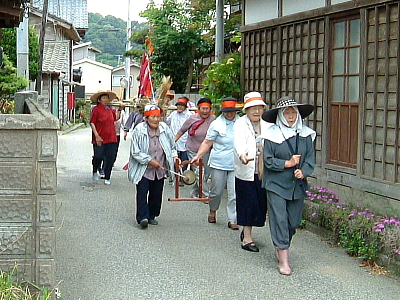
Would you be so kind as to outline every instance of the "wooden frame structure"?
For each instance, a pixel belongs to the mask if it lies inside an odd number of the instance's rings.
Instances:
[[[180,195],[180,185],[179,185],[181,181],[179,175],[175,175],[175,197],[173,198],[168,198],[168,201],[193,201],[208,202],[210,198],[204,197],[203,196],[203,170],[204,164],[202,158],[201,160],[200,158],[198,168],[199,166],[199,184],[198,182],[199,188],[199,197],[197,198],[181,198]],[[179,170],[180,166],[177,162],[175,165],[175,170]],[[182,163],[185,164],[185,162]],[[187,161],[186,164],[188,163]]]

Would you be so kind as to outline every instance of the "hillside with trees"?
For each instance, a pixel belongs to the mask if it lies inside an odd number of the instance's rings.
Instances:
[[[124,64],[124,56],[126,45],[126,22],[123,20],[110,15],[104,17],[100,14],[89,13],[89,20],[88,29],[82,42],[92,42],[92,46],[101,51],[102,53],[96,55],[96,60],[102,63],[116,67]],[[147,24],[142,24],[136,21],[132,21],[132,33],[142,30],[147,27]],[[131,41],[131,49],[141,49],[142,45]]]

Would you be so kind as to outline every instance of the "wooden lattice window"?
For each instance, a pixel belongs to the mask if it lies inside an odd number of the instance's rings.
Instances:
[[[356,169],[357,158],[358,132],[358,108],[360,88],[360,80],[359,76],[360,66],[360,20],[357,16],[351,18],[338,20],[332,22],[332,46],[331,50],[330,87],[329,128],[330,134],[330,138],[328,162],[334,164]]]

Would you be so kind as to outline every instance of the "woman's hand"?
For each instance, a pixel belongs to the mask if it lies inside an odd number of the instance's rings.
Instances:
[[[304,179],[304,176],[301,170],[302,169],[295,169],[294,174],[295,178],[300,179]]]
[[[301,155],[293,155],[289,161],[288,159],[285,163],[285,167],[288,168],[294,167],[299,164],[301,157]]]
[[[96,139],[96,143],[98,146],[102,146],[103,142],[103,140],[100,136],[96,136],[95,139]]]
[[[154,168],[159,169],[157,168],[162,168],[162,165],[157,161],[153,159],[149,162],[149,165],[153,167]]]
[[[192,164],[196,166],[198,165],[199,161],[199,160],[202,158],[197,155],[194,157],[193,158],[190,162],[190,164]]]
[[[180,158],[177,156],[176,156],[172,159],[174,159],[174,163],[175,165],[178,164],[179,168],[181,167],[181,163],[182,163]]]
[[[239,155],[241,156],[239,157],[242,163],[246,165],[249,163],[247,162],[254,160],[254,158],[249,158],[251,157],[247,156],[247,154],[241,154],[243,155]]]

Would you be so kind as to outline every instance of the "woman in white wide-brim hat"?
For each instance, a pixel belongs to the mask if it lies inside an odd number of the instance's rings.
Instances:
[[[313,173],[315,164],[314,149],[315,131],[303,124],[303,119],[310,115],[314,109],[313,105],[297,103],[293,98],[287,96],[278,100],[275,108],[265,112],[262,117],[266,121],[274,124],[263,133],[264,143],[263,153],[264,163],[264,173],[262,185],[267,190],[268,202],[269,223],[272,241],[275,247],[275,255],[279,262],[279,272],[284,275],[290,275],[292,271],[289,263],[289,249],[295,230],[301,223],[305,194],[307,187],[306,177]]]
[[[266,192],[261,186],[259,162],[262,149],[262,145],[263,140],[260,136],[271,125],[261,119],[266,106],[260,93],[256,92],[250,92],[244,96],[244,110],[246,114],[237,120],[234,125],[234,150],[235,184],[236,198],[237,224],[243,226],[240,238],[242,242],[242,249],[252,252],[260,252],[254,241],[252,235],[252,226],[262,227],[265,226],[267,206]]]

